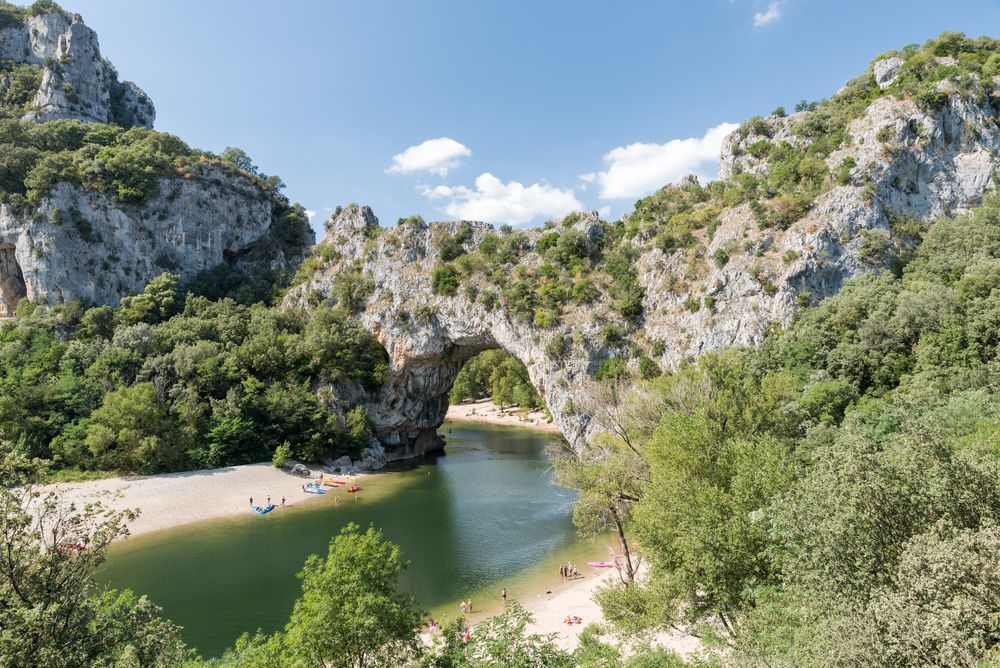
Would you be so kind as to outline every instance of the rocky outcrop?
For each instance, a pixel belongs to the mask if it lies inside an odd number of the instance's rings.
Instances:
[[[481,223],[408,223],[382,231],[369,208],[350,206],[328,221],[326,243],[338,256],[306,283],[291,291],[285,305],[298,308],[335,298],[338,276],[359,271],[371,281],[371,290],[357,317],[387,351],[391,367],[380,392],[353,397],[366,405],[380,443],[369,456],[391,459],[416,455],[442,445],[435,432],[446,414],[448,392],[463,363],[482,350],[501,347],[521,361],[566,438],[580,448],[595,429],[602,393],[594,372],[609,358],[620,357],[636,370],[635,347],[649,352],[662,369],[671,369],[689,357],[727,346],[758,343],[773,323],[787,323],[799,307],[836,293],[845,279],[888,266],[892,252],[911,241],[896,229],[900,221],[923,221],[978,204],[1000,166],[1000,134],[995,123],[996,111],[989,101],[972,102],[957,95],[937,111],[920,110],[912,101],[882,97],[848,125],[849,139],[827,158],[828,168],[837,171],[838,184],[823,192],[805,215],[785,229],[759,226],[748,203],[724,210],[711,234],[701,229],[698,244],[668,253],[639,238],[642,251],[636,263],[640,283],[645,289],[641,322],[633,328],[609,309],[608,283],[601,283],[598,299],[585,307],[565,306],[556,326],[540,327],[514,313],[502,298],[495,306],[475,297],[491,285],[475,275],[450,296],[434,293],[433,272],[441,263],[440,240],[469,228],[464,250],[473,251],[492,227]],[[745,171],[764,176],[768,167],[745,150],[754,141],[808,142],[791,128],[810,111],[787,117],[768,117],[729,138],[723,151],[721,175],[731,178]],[[526,230],[527,253],[501,272],[512,279],[521,267],[538,266],[543,260],[533,249],[544,230]],[[575,226],[593,244],[608,227],[593,214],[583,214]],[[626,332],[622,341],[609,341],[601,329],[610,322]]]
[[[290,292],[285,304],[307,308],[316,294],[332,295],[340,271],[359,264],[374,284],[371,295],[358,318],[386,350],[391,365],[382,391],[372,396],[351,397],[365,404],[381,447],[377,452],[390,460],[420,455],[444,445],[435,432],[447,413],[449,391],[464,363],[483,350],[502,348],[524,363],[535,387],[550,408],[557,426],[574,443],[585,437],[591,415],[585,410],[577,410],[574,405],[586,406],[585,387],[595,385],[591,375],[610,352],[598,343],[600,324],[580,314],[578,321],[580,343],[570,355],[553,357],[551,341],[568,335],[563,331],[544,332],[503,308],[492,308],[464,295],[448,297],[432,293],[432,270],[439,262],[438,239],[455,233],[461,225],[473,231],[465,246],[472,250],[493,227],[484,223],[457,222],[428,225],[419,220],[382,231],[370,208],[351,205],[328,221],[325,242],[342,254],[341,261]],[[593,213],[576,225],[587,234],[601,234],[601,225]],[[542,230],[532,230],[528,238],[535,240]]]
[[[151,278],[168,271],[187,279],[224,262],[238,263],[263,245],[263,262],[278,270],[294,271],[314,237],[303,218],[298,233],[303,242],[290,249],[271,241],[279,221],[279,205],[254,179],[209,163],[196,169],[191,178],[161,178],[157,193],[139,205],[125,205],[106,195],[66,183],[56,185],[36,209],[24,212],[0,203],[0,316],[9,314],[21,296],[57,304],[78,300],[86,304],[116,304],[122,296],[141,291]]]
[[[736,344],[758,343],[774,321],[785,325],[800,305],[835,294],[845,279],[885,266],[893,248],[908,242],[896,229],[908,221],[924,221],[965,210],[979,203],[1000,169],[1000,131],[995,122],[998,111],[990,101],[975,103],[955,94],[939,111],[922,110],[913,101],[884,97],[875,101],[862,116],[850,122],[847,142],[826,159],[831,171],[850,164],[845,183],[821,194],[807,214],[786,230],[760,229],[747,205],[724,211],[718,227],[699,258],[687,253],[663,254],[653,249],[639,262],[647,291],[645,334],[666,343],[666,352],[660,361],[669,368],[688,356]],[[735,132],[726,142],[719,171],[731,176],[744,171],[757,174],[765,173],[767,164],[750,156],[744,148],[756,140],[781,141],[789,136],[787,129],[810,111],[783,118],[770,117],[763,119],[774,135]],[[677,280],[691,274],[691,264],[702,267],[695,280]],[[693,312],[683,307],[692,299],[700,299],[703,305]],[[729,258],[721,267],[712,259],[721,251]]]
[[[72,119],[118,124],[124,127],[138,126],[152,128],[156,112],[151,101],[139,87],[130,82],[120,82],[113,66],[102,58],[96,33],[84,24],[80,15],[54,11],[49,13],[28,17],[20,24],[0,29],[0,59],[35,66],[42,70],[41,85],[25,116],[26,120]]]

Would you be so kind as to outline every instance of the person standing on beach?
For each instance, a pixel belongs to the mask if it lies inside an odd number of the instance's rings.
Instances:
[[[470,597],[467,602],[468,613],[472,613],[473,611],[473,607],[471,597]]]
[[[249,499],[250,504],[252,507],[253,503],[253,499],[252,495]]]
[[[267,505],[271,505],[271,498],[268,494],[267,499]]]
[[[505,606],[507,599],[507,591],[505,587],[504,586],[501,590],[501,597],[504,604]]]
[[[286,498],[283,496],[281,499],[281,506],[284,507],[285,505]]]

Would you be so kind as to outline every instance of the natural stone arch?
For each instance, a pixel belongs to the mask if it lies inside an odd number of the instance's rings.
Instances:
[[[27,297],[27,290],[22,271],[15,255],[15,248],[12,243],[0,244],[0,317],[7,318],[14,316],[18,302]]]
[[[444,445],[436,433],[447,412],[449,392],[463,364],[480,352],[491,349],[503,349],[525,365],[530,381],[553,415],[554,423],[573,446],[582,447],[590,427],[591,417],[578,410],[594,386],[593,371],[614,352],[599,343],[599,325],[586,312],[559,327],[543,330],[501,307],[491,307],[461,294],[450,296],[436,295],[432,288],[432,270],[440,261],[436,245],[441,235],[454,234],[460,224],[473,230],[469,245],[473,248],[492,227],[482,223],[442,223],[429,226],[418,220],[383,231],[368,207],[348,207],[328,224],[326,244],[341,257],[336,266],[290,291],[285,305],[304,307],[335,295],[337,278],[358,269],[372,282],[372,292],[356,317],[388,353],[389,371],[379,392],[355,396],[365,406],[388,460],[421,455]],[[567,345],[551,346],[554,339],[564,339]],[[566,350],[565,354],[552,354],[555,347]]]

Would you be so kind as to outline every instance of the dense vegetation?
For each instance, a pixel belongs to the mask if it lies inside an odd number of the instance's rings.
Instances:
[[[507,406],[516,406],[532,409],[542,408],[542,402],[532,384],[525,366],[511,355],[501,350],[488,350],[479,354],[467,362],[458,375],[449,394],[449,402],[454,403],[483,399],[488,397],[502,409]]]
[[[462,288],[466,297],[492,309],[501,303],[516,316],[540,328],[551,328],[561,324],[565,307],[593,305],[604,291],[611,296],[611,313],[631,323],[641,317],[643,289],[638,285],[634,264],[639,255],[627,244],[620,243],[620,225],[604,225],[592,235],[574,227],[581,219],[579,214],[571,214],[558,223],[549,222],[534,241],[524,232],[504,226],[497,232],[487,232],[476,246],[470,243],[473,237],[471,228],[462,225],[452,234],[445,228],[434,229],[441,263],[433,271],[432,286],[435,293],[453,296]],[[509,267],[515,265],[512,275]]]
[[[384,352],[341,308],[320,307],[305,315],[259,305],[246,306],[229,299],[214,301],[182,291],[175,276],[165,274],[153,280],[142,294],[125,298],[119,308],[101,306],[85,310],[78,304],[39,309],[26,300],[19,303],[17,320],[0,325],[0,436],[7,447],[28,457],[49,459],[55,467],[85,470],[149,472],[198,468],[268,460],[277,446],[288,441],[294,457],[312,460],[357,453],[370,437],[365,411],[337,400],[335,387],[344,382],[370,387],[379,383],[385,367]]]
[[[857,280],[817,307],[803,311],[787,331],[776,331],[757,349],[709,354],[670,375],[641,385],[599,417],[608,432],[595,443],[600,454],[566,456],[559,464],[562,481],[582,488],[577,520],[588,530],[619,524],[650,565],[650,577],[603,590],[598,598],[620,634],[634,638],[681,623],[727,650],[715,659],[732,665],[857,666],[971,665],[996,655],[1000,640],[997,548],[1000,544],[1000,401],[997,397],[1000,356],[1000,197],[992,196],[975,214],[935,223],[900,277],[882,273]]]

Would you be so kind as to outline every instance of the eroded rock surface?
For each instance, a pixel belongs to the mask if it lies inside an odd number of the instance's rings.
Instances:
[[[158,194],[138,205],[123,204],[106,195],[67,183],[57,184],[36,209],[20,212],[0,203],[0,281],[21,279],[24,296],[57,305],[78,299],[85,304],[117,304],[122,296],[140,292],[150,279],[167,271],[188,279],[223,262],[261,261],[276,269],[293,270],[313,240],[313,232],[303,223],[301,245],[288,250],[270,240],[279,223],[274,200],[251,178],[211,164],[196,168],[192,178],[164,178],[159,181]],[[0,305],[10,300],[5,287]]]
[[[463,285],[452,295],[435,294],[432,285],[434,268],[442,264],[440,240],[464,227],[472,230],[463,250],[473,252],[492,227],[481,223],[409,223],[383,230],[368,207],[347,207],[328,221],[325,243],[337,253],[309,281],[289,293],[287,307],[303,307],[336,299],[338,276],[353,272],[371,281],[371,289],[357,316],[388,353],[392,366],[381,391],[363,397],[380,443],[375,455],[390,459],[420,454],[442,445],[434,432],[445,417],[448,391],[464,362],[482,350],[501,347],[521,360],[565,437],[580,448],[594,429],[602,395],[593,374],[608,358],[619,357],[635,370],[639,364],[634,349],[655,350],[655,361],[665,370],[706,351],[759,342],[773,323],[786,324],[798,308],[836,293],[847,278],[888,267],[894,253],[903,252],[912,240],[899,230],[901,221],[926,221],[976,205],[991,186],[1000,163],[1000,133],[994,120],[998,114],[989,100],[974,103],[956,95],[936,111],[921,110],[912,101],[882,97],[848,125],[849,140],[827,158],[828,168],[837,171],[838,182],[820,194],[807,213],[785,229],[759,226],[748,204],[724,209],[711,233],[699,229],[697,245],[666,253],[641,235],[634,241],[643,249],[635,265],[645,294],[640,322],[628,323],[610,309],[606,282],[594,302],[585,306],[565,305],[555,326],[538,326],[513,312],[503,298],[490,307],[475,295],[503,288],[479,276],[463,277]],[[745,128],[729,138],[723,150],[720,173],[725,179],[746,172],[764,176],[767,167],[748,153],[747,147],[757,140],[807,142],[789,129],[809,111],[790,116],[761,118],[760,136]],[[513,278],[519,267],[536,266],[543,261],[534,248],[544,230],[527,230],[528,252],[503,270]],[[581,216],[575,226],[593,243],[609,227],[592,213]],[[625,335],[622,341],[602,342],[601,330],[609,322],[620,326]]]
[[[41,85],[24,119],[40,121],[62,119],[115,123],[124,127],[138,126],[152,128],[155,117],[155,108],[147,95],[132,82],[120,82],[113,66],[102,58],[96,33],[85,24],[79,15],[56,11],[26,18],[21,24],[0,29],[0,59],[35,66],[42,70]]]

